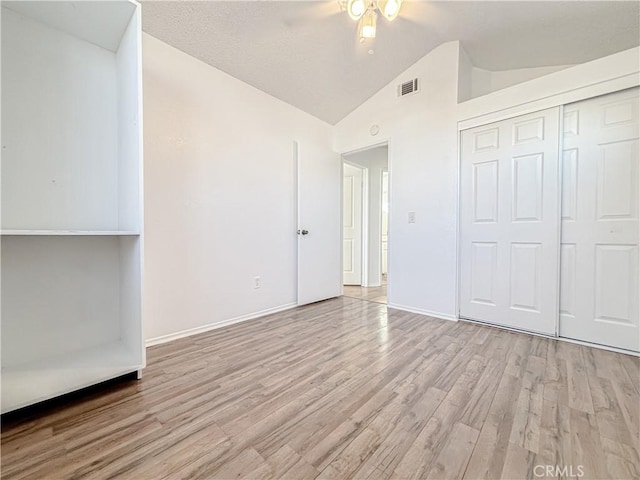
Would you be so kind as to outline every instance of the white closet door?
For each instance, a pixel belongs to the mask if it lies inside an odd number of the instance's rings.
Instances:
[[[559,205],[559,107],[463,131],[462,134],[460,238],[461,243],[460,300],[460,317],[536,332],[555,335],[558,315],[558,286],[560,210]]]
[[[560,336],[636,351],[640,350],[639,309],[639,256],[638,251],[639,229],[638,215],[639,205],[638,189],[640,172],[638,167],[639,107],[638,88],[583,101],[566,106],[564,116],[562,219],[560,328]]]

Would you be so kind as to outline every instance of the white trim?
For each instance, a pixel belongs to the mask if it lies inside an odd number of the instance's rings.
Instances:
[[[387,138],[387,144],[388,148],[387,153],[387,209],[388,207],[387,216],[387,270],[386,274],[387,276],[386,281],[387,301],[387,305],[392,297],[391,292],[391,288],[393,284],[390,280],[392,276],[390,275],[392,262],[391,263],[392,229],[392,203],[393,197],[392,192],[393,188],[392,187],[393,181],[392,171],[394,151],[394,145],[391,140],[391,138]]]
[[[455,224],[456,230],[455,243],[456,247],[455,252],[455,258],[456,278],[454,294],[454,311],[457,318],[460,318],[460,286],[462,278],[461,277],[461,248],[462,248],[460,239],[461,235],[461,221],[460,223],[462,194],[461,186],[462,164],[462,150],[461,146],[462,136],[462,132],[458,129],[457,136],[457,143],[456,147],[457,153],[456,180],[456,203]]]
[[[342,153],[341,154],[343,157],[377,148],[379,147],[388,146],[390,139],[388,138],[377,143],[371,144],[367,144]]]
[[[361,269],[361,285],[364,287],[370,287],[369,258],[369,206],[370,195],[369,188],[369,179],[370,169],[366,167],[362,169],[362,196],[361,200],[362,204],[361,215],[362,234]]]
[[[609,346],[561,337],[557,337],[542,333],[532,331],[522,330],[506,326],[494,324],[466,318],[460,317],[460,321],[466,322],[500,330],[505,330],[526,335],[541,337],[551,340],[555,340],[594,348],[633,356],[640,357],[640,352],[631,351]]]
[[[625,354],[637,357],[640,357],[640,352],[630,351],[632,350],[626,350],[614,347],[577,340],[572,339],[563,337],[558,337],[557,340],[569,343],[585,346],[618,353]]]
[[[555,337],[559,337],[561,314],[561,289],[562,275],[561,271],[562,239],[562,197],[563,193],[564,157],[564,113],[565,105],[560,105],[558,111],[559,118],[558,119],[559,135],[558,139],[557,176],[557,210],[558,218],[557,241],[558,249],[557,253],[556,276],[557,287],[556,292],[556,309],[555,328],[554,333]]]
[[[301,229],[300,212],[300,163],[299,158],[300,149],[298,140],[294,140],[292,144],[292,151],[294,172],[295,184],[294,195],[295,215],[294,213],[296,233],[296,265],[295,269],[296,293],[296,304],[300,306],[300,293],[301,289],[300,280],[300,243],[301,239],[297,231]]]
[[[377,231],[378,242],[380,247],[378,251],[379,256],[378,260],[379,264],[379,274],[376,280],[376,286],[381,286],[383,277],[382,267],[383,263],[383,251],[382,236],[384,197],[383,199],[384,181],[383,182],[385,170],[388,172],[389,155],[387,146],[387,170],[383,169],[380,170],[380,175],[378,179],[380,196],[379,209],[379,214],[378,223],[379,227]],[[387,231],[389,227],[387,222]]]
[[[287,304],[244,315],[230,319],[201,326],[149,339],[145,340],[145,346],[148,347],[165,343],[175,340],[198,334],[246,321],[292,309],[298,307],[297,302],[293,302]]]
[[[505,330],[517,333],[527,334],[546,338],[551,339],[558,339],[558,337],[550,334],[539,332],[520,329],[505,325],[500,324],[496,324],[485,321],[463,317],[461,315],[460,320],[475,324],[498,329]]]
[[[403,311],[427,316],[439,319],[457,322],[458,318],[454,315],[447,314],[438,312],[434,312],[426,310],[401,305],[393,304],[388,304],[387,307]]]
[[[143,70],[142,7],[140,3],[134,0],[128,0],[135,5],[136,36],[137,48],[136,52],[137,58],[137,87],[138,97],[137,101],[138,131],[138,176],[138,227],[140,234],[138,241],[138,260],[140,293],[139,316],[140,314],[139,338],[141,353],[141,364],[136,377],[141,380],[143,370],[147,365],[145,341],[145,319],[146,315],[145,302],[145,215],[144,200],[145,196],[144,151],[144,91]]]
[[[545,96],[544,95],[519,102],[494,111],[489,111],[466,118],[460,118],[458,122],[458,130],[460,131],[531,113],[596,97],[635,87],[640,84],[638,72],[571,89]],[[504,92],[503,89],[497,92]]]

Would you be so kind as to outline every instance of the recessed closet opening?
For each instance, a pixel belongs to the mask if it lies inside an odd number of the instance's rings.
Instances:
[[[640,258],[638,253],[640,226],[638,219],[640,174],[639,161],[639,88],[633,88],[461,131],[459,313],[462,318],[634,352],[640,351],[639,293]]]

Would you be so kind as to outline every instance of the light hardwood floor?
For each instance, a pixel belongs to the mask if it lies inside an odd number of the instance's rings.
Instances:
[[[448,322],[393,310],[376,303],[342,297],[149,348],[148,365],[141,380],[121,383],[25,420],[5,419],[2,436],[2,477],[50,479],[105,478],[146,479],[173,478],[369,478],[443,478],[496,479],[550,478],[536,465],[565,467],[564,478],[584,472],[583,479],[638,478],[640,471],[638,456],[640,372],[638,358],[462,322]]]
[[[387,288],[386,275],[385,275],[380,287],[364,287],[357,285],[343,285],[343,295],[347,297],[356,298],[369,301],[385,304],[387,303]]]

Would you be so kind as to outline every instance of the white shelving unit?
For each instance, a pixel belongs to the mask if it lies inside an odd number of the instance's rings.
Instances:
[[[140,6],[131,0],[102,2],[31,1],[2,2],[2,59],[1,270],[2,414],[144,368],[145,361],[142,330],[142,150]]]

